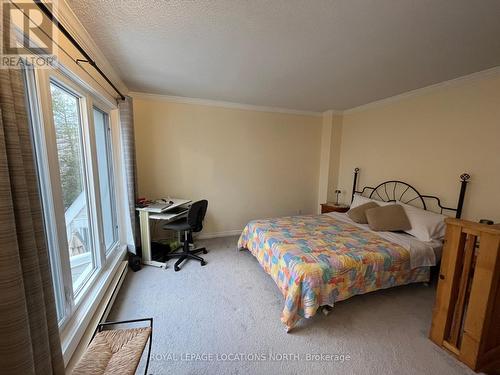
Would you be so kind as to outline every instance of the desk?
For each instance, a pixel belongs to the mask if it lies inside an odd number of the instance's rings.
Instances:
[[[149,220],[163,220],[167,222],[173,221],[181,217],[186,215],[187,212],[175,213],[169,213],[169,211],[177,207],[186,205],[192,202],[191,200],[179,199],[169,199],[174,202],[160,213],[150,211],[148,207],[136,208],[139,213],[141,238],[142,256],[142,264],[163,268],[166,267],[164,263],[152,260],[151,247],[151,240]]]

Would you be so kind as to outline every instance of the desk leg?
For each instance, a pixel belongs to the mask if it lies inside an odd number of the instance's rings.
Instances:
[[[152,260],[151,239],[149,220],[150,219],[148,211],[139,211],[140,225],[141,235],[142,257],[142,263],[145,265],[153,266],[161,268],[166,268],[165,263],[160,262]]]
[[[140,211],[139,215],[140,221],[141,240],[142,252],[142,258],[143,262],[147,262],[151,261],[151,239],[150,235],[149,216],[149,212],[145,211]]]

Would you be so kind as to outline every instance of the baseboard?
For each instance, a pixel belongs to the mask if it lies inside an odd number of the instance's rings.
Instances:
[[[236,236],[241,234],[242,230],[233,230],[229,231],[225,231],[209,233],[203,233],[195,237],[198,239],[209,239],[214,238],[225,237]]]

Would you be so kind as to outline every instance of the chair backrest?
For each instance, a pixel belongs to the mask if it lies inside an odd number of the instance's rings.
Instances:
[[[187,216],[187,220],[188,224],[193,232],[200,232],[203,228],[203,221],[207,210],[208,204],[208,200],[200,200],[192,203],[189,209]]]

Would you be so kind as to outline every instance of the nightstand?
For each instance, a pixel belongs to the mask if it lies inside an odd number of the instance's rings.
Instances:
[[[321,212],[322,214],[332,212],[341,212],[343,213],[348,211],[349,210],[349,206],[343,205],[335,205],[334,203],[330,203],[326,202],[328,203],[321,204]]]

